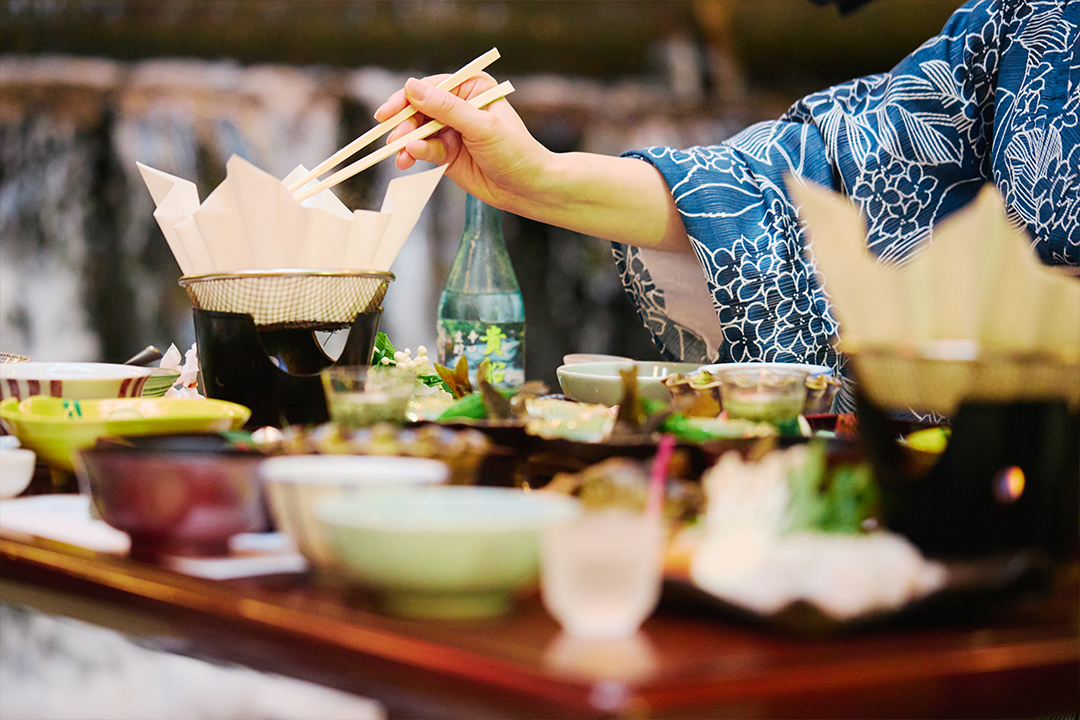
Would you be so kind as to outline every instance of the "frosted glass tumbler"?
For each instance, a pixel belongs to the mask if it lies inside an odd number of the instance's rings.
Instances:
[[[739,367],[720,371],[722,407],[730,418],[738,418],[759,422],[763,421],[779,424],[796,420],[804,407],[807,393],[806,385],[807,371],[800,369]]]
[[[330,417],[339,426],[351,429],[365,428],[380,423],[403,424],[406,420],[406,410],[414,392],[416,377],[415,371],[405,368],[377,366],[332,366],[320,371]]]
[[[544,606],[571,636],[595,638],[620,638],[632,635],[655,608],[660,596],[665,535],[663,526],[658,518],[620,510],[585,512],[573,522],[550,528],[542,535],[541,570],[541,593]]]

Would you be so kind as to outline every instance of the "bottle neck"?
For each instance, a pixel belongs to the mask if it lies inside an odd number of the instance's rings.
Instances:
[[[467,193],[466,200],[465,221],[463,235],[463,241],[470,239],[483,242],[494,242],[505,245],[502,231],[501,212],[497,209],[483,202],[472,195]]]
[[[483,202],[471,195],[467,195],[465,224],[461,243],[447,279],[446,290],[470,293],[502,293],[519,291],[519,285],[507,251],[501,225],[501,214],[499,210]]]

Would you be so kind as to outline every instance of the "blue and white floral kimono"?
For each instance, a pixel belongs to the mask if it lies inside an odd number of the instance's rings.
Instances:
[[[804,231],[783,181],[789,172],[844,193],[859,205],[867,223],[869,248],[884,262],[902,263],[939,220],[972,200],[984,182],[993,181],[1004,196],[1011,220],[1027,228],[1038,256],[1046,263],[1080,265],[1080,0],[972,0],[958,10],[942,31],[887,73],[861,78],[809,96],[795,103],[780,120],[758,123],[719,145],[680,150],[658,146],[626,153],[657,166],[671,189],[697,258],[615,245],[615,263],[655,343],[672,359],[701,362],[784,361],[826,364],[843,371],[843,358],[836,350],[837,321],[804,253]]]

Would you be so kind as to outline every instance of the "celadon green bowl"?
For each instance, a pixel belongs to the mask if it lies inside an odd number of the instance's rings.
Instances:
[[[222,432],[240,428],[250,416],[250,411],[244,406],[225,401],[193,398],[128,398],[93,400],[72,400],[38,395],[21,401],[13,397],[0,401],[0,419],[21,444],[37,453],[38,457],[55,469],[72,472],[74,455],[77,451],[92,447],[99,437],[185,433]]]
[[[670,401],[671,393],[662,381],[667,376],[677,374],[683,375],[696,371],[701,365],[697,363],[686,363],[643,361],[598,361],[563,365],[557,368],[557,377],[564,394],[581,402],[613,406],[620,403],[623,395],[623,385],[620,371],[635,366],[639,393],[643,398],[664,402]]]
[[[378,592],[387,612],[408,617],[458,619],[490,617],[509,611],[517,594],[537,583],[539,562],[538,535],[544,528],[571,520],[579,510],[577,499],[552,493],[496,487],[430,486],[402,488],[364,488],[326,499],[316,512],[328,535],[333,554],[358,581]]]
[[[175,383],[180,375],[180,371],[174,369],[157,367],[150,367],[151,373],[147,379],[142,392],[142,397],[162,397]]]

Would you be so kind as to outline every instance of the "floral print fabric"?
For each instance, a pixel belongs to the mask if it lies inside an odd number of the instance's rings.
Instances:
[[[676,359],[701,362],[784,361],[826,364],[842,371],[843,359],[834,346],[838,325],[817,279],[796,210],[784,187],[789,173],[846,194],[860,207],[868,226],[868,246],[882,261],[900,265],[912,257],[935,223],[972,200],[984,183],[993,181],[1004,197],[1011,220],[1028,230],[1035,251],[1045,263],[1080,265],[1080,0],[972,0],[959,9],[942,30],[888,73],[860,78],[801,99],[779,119],[754,125],[719,145],[683,149],[656,147],[626,153],[656,165],[669,184],[698,261],[685,264],[685,272],[704,272],[722,339],[714,354],[697,332],[665,309],[664,277],[651,271],[646,251],[614,244],[617,267],[646,327],[665,354]]]

